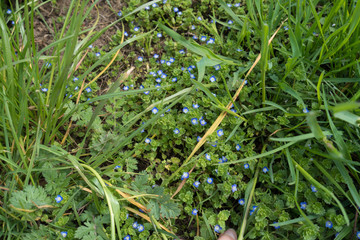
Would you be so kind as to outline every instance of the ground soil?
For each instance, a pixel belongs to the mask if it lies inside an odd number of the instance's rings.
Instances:
[[[41,17],[39,13],[34,20],[34,31],[35,35],[36,43],[39,49],[41,49],[53,42],[55,33],[54,28],[58,31],[63,27],[63,23],[61,19],[65,19],[68,9],[72,0],[56,0],[56,3],[49,2],[39,7],[39,11],[43,17]],[[83,24],[84,29],[92,27],[95,23],[99,13],[99,20],[97,25],[95,31],[99,31],[105,27],[118,19],[117,11],[122,9],[124,6],[123,0],[100,0],[96,5],[96,6],[91,12],[89,18],[85,20],[84,25]],[[94,42],[93,46],[106,46],[111,40],[111,36],[116,33],[117,27],[115,26],[109,29]],[[110,2],[112,8],[109,6],[108,2]]]

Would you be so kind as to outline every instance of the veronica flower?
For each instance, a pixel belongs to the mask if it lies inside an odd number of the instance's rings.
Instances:
[[[157,37],[160,38],[162,37],[162,34],[161,33],[157,33]]]
[[[125,30],[124,32],[124,36],[128,37],[128,34]]]
[[[197,118],[193,118],[192,117],[191,122],[193,125],[197,125],[198,123],[198,119]]]
[[[171,62],[169,61],[167,61],[166,64],[167,66],[171,66]]]
[[[200,122],[201,125],[204,126],[208,123],[203,119],[201,119]]]
[[[60,233],[63,238],[65,238],[67,235],[68,234],[67,231],[61,231]]]
[[[147,95],[149,94],[149,91],[145,91],[144,94]]]
[[[186,69],[183,67],[181,67],[181,70],[184,71]]]
[[[158,110],[155,106],[152,110],[153,115],[154,114],[157,114],[158,112]]]
[[[80,88],[77,86],[73,89],[76,91]]]
[[[160,63],[163,64],[167,61],[164,60],[160,60]]]
[[[146,5],[145,10],[150,10],[150,8],[151,7],[147,6]]]
[[[194,40],[197,40],[198,38],[195,34],[193,37]]]
[[[328,227],[330,230],[333,226],[333,223],[330,221],[326,221],[325,225],[327,229]]]
[[[303,113],[308,113],[310,111],[306,108],[304,108],[303,111]]]
[[[252,216],[254,212],[254,210],[250,210],[249,215]]]
[[[195,79],[196,78],[194,74],[190,74],[190,78],[193,79]]]
[[[139,224],[137,228],[138,231],[140,232],[144,231],[144,226],[141,224]]]
[[[201,36],[200,39],[202,41],[206,41],[207,36],[206,38],[206,36]]]
[[[160,83],[162,81],[161,78],[156,78],[155,82],[156,81],[158,83]]]
[[[131,240],[131,236],[129,235],[126,236],[122,239],[127,240]]]
[[[242,148],[241,147],[238,143],[236,146],[236,150],[238,151]]]
[[[300,204],[300,208],[304,210],[306,209],[307,203],[305,202],[301,202]]]
[[[205,155],[205,158],[209,161],[211,161],[211,157],[207,152]]]
[[[167,1],[168,0],[163,0],[163,4],[165,4]]]
[[[224,133],[222,129],[218,129],[220,130],[217,130],[217,135],[220,137],[224,135]]]
[[[232,6],[232,4],[228,3],[227,5],[230,9]]]
[[[116,14],[120,17],[122,16],[122,12],[120,11]]]
[[[47,92],[49,90],[46,88],[42,88],[41,91],[43,92]]]
[[[173,9],[176,14],[179,10],[177,7],[174,7]]]
[[[95,54],[97,58],[98,57],[102,55],[100,54],[102,53],[98,52]]]
[[[311,185],[310,187],[311,187],[312,192],[317,192],[317,190],[315,186]]]
[[[185,108],[184,106],[183,111],[185,114],[188,113],[189,110],[186,106]]]
[[[73,80],[73,82],[77,82],[75,81],[80,80],[76,77],[74,77]]]
[[[60,203],[63,199],[64,198],[60,195],[58,195],[55,197],[55,201],[58,203]]]
[[[279,229],[281,227],[279,226],[274,226],[275,229]],[[272,223],[274,224],[279,223],[275,221],[275,222]]]
[[[181,54],[185,54],[185,52],[182,48],[181,50],[179,50],[180,55]]]
[[[180,11],[177,13],[180,17],[182,14],[182,12]]]
[[[114,167],[114,170],[121,168],[122,167],[118,165]]]
[[[236,191],[237,191],[237,185],[235,184],[233,184],[231,188],[233,193]]]
[[[207,42],[207,44],[214,44],[215,43],[215,39],[214,38],[210,38]]]
[[[244,168],[247,169],[249,169],[249,164],[247,162],[245,165],[244,163]]]
[[[212,144],[213,147],[216,147],[218,142],[219,141],[215,141],[215,144]]]
[[[207,180],[206,180],[208,184],[213,184],[213,178],[209,178],[211,177],[207,178]]]
[[[153,56],[155,59],[159,58],[159,55],[158,54],[154,54]]]
[[[237,51],[239,52],[244,51],[242,49],[238,48]]]
[[[191,30],[195,30],[196,28],[193,24],[191,27]]]
[[[288,28],[289,27],[285,26],[283,27],[286,32],[288,29]]]
[[[266,167],[263,167],[262,171],[265,173],[266,173],[270,170]]]
[[[200,21],[202,21],[202,17],[201,19],[200,15],[197,19]]]
[[[195,207],[192,211],[192,215],[197,215],[198,211]]]
[[[357,231],[356,236],[359,240],[360,238],[360,231]]]
[[[188,172],[184,172],[181,177],[181,180],[188,179],[189,177],[189,173]]]
[[[134,31],[137,32],[141,29],[138,27],[134,27]]]
[[[129,87],[128,86],[124,86],[123,89],[124,91],[128,91],[129,89]]]
[[[172,82],[177,82],[177,78],[175,76],[172,80]]]
[[[244,205],[245,204],[245,200],[243,199],[239,199],[238,202],[240,205]]]
[[[160,84],[156,84],[155,87],[159,88],[156,90],[159,91],[160,90],[159,86],[160,87],[162,86]]]
[[[201,137],[199,135],[197,138],[198,143],[201,139]]]
[[[193,184],[194,187],[198,188],[200,184],[200,182],[199,181],[195,181]]]
[[[6,13],[9,14],[13,13],[12,12],[11,9],[7,9]]]
[[[143,61],[143,57],[141,56],[139,56],[138,59],[138,61],[142,62]]]
[[[200,107],[198,106],[200,105],[196,104],[191,105],[194,107],[192,108],[198,109]]]
[[[132,227],[136,229],[138,227],[138,223],[136,222],[135,221],[132,225]]]
[[[221,233],[219,232],[223,229],[218,225],[215,225],[214,227],[214,231],[218,233]]]
[[[90,87],[88,87],[84,90],[89,93],[93,91],[92,90]]]
[[[210,78],[210,82],[215,82],[216,81],[216,77],[215,76],[211,76]]]
[[[139,89],[144,89],[144,86],[142,85],[140,85]]]
[[[159,6],[158,5],[157,3],[153,3],[155,4],[151,4],[153,5],[151,6],[155,8]]]
[[[219,65],[215,65],[214,68],[216,71],[220,70],[221,68],[222,67],[218,64]]]
[[[228,22],[229,25],[233,24],[233,22],[234,21],[230,20]]]
[[[172,63],[176,62],[175,61],[175,58],[171,57],[169,61]]]
[[[51,67],[52,64],[48,62],[46,63],[45,64],[46,69],[47,68]]]
[[[146,138],[145,141],[145,143],[149,144],[150,142],[151,144],[151,139],[150,138]]]
[[[178,128],[176,128],[172,131],[176,134],[179,134],[180,132]]]

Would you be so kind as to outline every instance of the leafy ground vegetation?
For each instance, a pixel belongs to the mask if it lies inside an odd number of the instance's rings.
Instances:
[[[358,219],[360,200],[359,150],[360,44],[360,4],[353,0],[320,1],[256,0],[229,1],[219,0],[167,0],[162,1],[128,0],[120,4],[109,1],[69,1],[67,15],[54,17],[52,24],[45,21],[42,10],[58,4],[60,0],[9,2],[0,3],[0,87],[0,239],[217,239],[218,235],[230,227],[236,230],[240,239],[360,239]],[[53,40],[40,47],[36,21],[40,18],[51,32]],[[110,9],[110,15],[117,19],[102,28],[97,27],[105,16],[98,13],[105,8]],[[106,44],[97,40],[105,36],[111,40]]]

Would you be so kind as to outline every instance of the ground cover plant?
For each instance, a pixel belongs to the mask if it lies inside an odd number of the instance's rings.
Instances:
[[[0,239],[215,239],[228,228],[234,228],[241,239],[360,239],[358,216],[360,203],[359,186],[360,69],[359,64],[360,4],[352,0],[323,1],[313,0],[284,1],[160,0],[151,1],[137,0],[124,1],[120,10],[113,1],[69,1],[69,10],[65,16],[54,16],[53,21],[45,21],[41,9],[58,6],[62,0],[42,1],[4,2],[0,3],[0,60],[1,87],[0,110]],[[35,37],[36,21],[44,21],[53,34],[53,42],[40,49]],[[95,27],[101,20],[101,8],[109,8],[119,19],[99,30]],[[107,33],[107,29],[117,29],[106,46],[97,44],[97,39]]]

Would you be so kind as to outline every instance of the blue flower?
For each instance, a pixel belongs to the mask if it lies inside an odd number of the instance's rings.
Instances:
[[[189,173],[188,172],[184,172],[181,177],[181,180],[188,179],[189,177]]]
[[[77,86],[73,89],[76,91],[80,88]]]
[[[190,74],[190,78],[193,79],[195,79],[195,75],[194,74]]]
[[[263,167],[262,171],[265,173],[266,173],[270,170],[266,167]]]
[[[122,167],[118,165],[114,167],[114,170],[121,168]]]
[[[200,21],[202,21],[202,17],[201,19],[200,15],[197,19]]]
[[[145,91],[144,94],[147,95],[149,94],[149,91]]]
[[[228,22],[229,25],[233,24],[233,22],[234,21],[230,20]]]
[[[140,28],[138,27],[134,27],[134,31],[136,32],[140,30]]]
[[[212,144],[213,147],[216,147],[218,142],[219,141],[215,141],[215,144]]]
[[[144,226],[141,224],[139,224],[137,228],[138,231],[140,232],[144,231]]]
[[[214,227],[214,231],[218,233],[221,233],[219,232],[223,229],[218,225],[215,225]]]
[[[12,12],[11,9],[7,9],[6,13],[9,14],[13,13]]]
[[[241,49],[240,48],[236,49],[236,51],[240,52],[244,50]]]
[[[145,10],[150,10],[150,8],[151,7],[147,6],[146,5]]]
[[[219,65],[215,65],[214,68],[216,71],[220,70],[221,68],[222,67],[218,64]]]
[[[232,4],[228,3],[227,5],[230,9],[232,6]]]
[[[155,106],[152,110],[153,115],[154,114],[157,114],[158,112],[158,110]]]
[[[236,191],[237,191],[237,185],[235,184],[233,184],[231,188],[233,193]]]
[[[64,198],[60,195],[58,195],[55,197],[55,201],[58,203],[60,203],[63,199]]]
[[[150,142],[151,144],[151,139],[150,138],[146,138],[145,141],[145,143],[149,144]]]
[[[194,187],[198,188],[200,184],[200,181],[195,181],[193,184]]]
[[[102,55],[100,54],[102,53],[98,52],[95,54],[97,58],[98,57]]]
[[[177,128],[176,127],[173,131],[175,134],[179,134],[180,132],[181,131]]]
[[[245,200],[244,199],[240,199],[239,198],[238,203],[243,206],[245,204]]]
[[[156,78],[155,82],[156,81],[158,83],[160,83],[162,81],[161,78]]]
[[[129,87],[128,86],[124,86],[123,89],[125,91],[129,90]]]
[[[258,207],[259,206],[254,205],[252,209],[255,211]]]
[[[73,80],[75,82],[78,80],[80,80],[76,77],[74,77]]]
[[[360,238],[360,232],[359,230],[356,234],[356,236],[359,240]]]
[[[220,130],[217,130],[217,135],[220,137],[224,135],[224,133],[222,129],[218,129]]]
[[[205,158],[209,161],[211,161],[211,157],[210,154],[206,153],[205,156]]]
[[[160,63],[163,64],[167,61],[164,60],[160,60]]]
[[[234,6],[236,7],[240,7],[240,3],[235,3]]]
[[[185,108],[184,106],[183,111],[185,114],[189,112],[189,110],[186,106]]]
[[[213,178],[209,178],[211,177],[207,178],[207,180],[206,180],[208,184],[213,184]]]
[[[67,235],[68,234],[67,231],[62,231],[60,232],[61,236],[65,238]]]
[[[250,216],[253,215],[254,211],[255,210],[250,210],[249,214]]]
[[[191,28],[191,30],[195,30],[196,29],[195,25],[192,25]]]
[[[275,229],[279,229],[281,227],[279,226],[274,226]],[[274,224],[279,223],[275,221],[275,222],[272,223]]]
[[[204,126],[208,123],[203,119],[201,119],[200,122],[201,125]]]
[[[310,187],[311,187],[312,192],[317,192],[317,190],[315,186],[311,185]]]
[[[289,28],[286,26],[283,27],[286,32]]]
[[[47,92],[49,90],[46,88],[42,88],[41,91],[43,92]]]
[[[216,77],[215,76],[211,76],[210,78],[210,82],[215,82],[216,81]]]
[[[197,118],[193,118],[192,117],[191,122],[193,125],[197,125],[198,123],[198,119]]]
[[[180,55],[181,54],[185,54],[185,52],[182,48],[181,50],[179,50]]]
[[[247,162],[245,165],[244,163],[244,168],[247,169],[249,169],[249,164]]]
[[[201,139],[201,137],[199,135],[197,138],[198,143]]]
[[[122,239],[127,240],[131,240],[131,236],[129,235],[126,236]]]
[[[159,75],[163,74],[163,71],[162,70],[158,70],[157,73]]]
[[[93,91],[92,90],[90,87],[88,87],[84,90],[89,93]]]
[[[159,86],[160,87],[162,86],[160,84],[156,84],[155,87],[159,88],[156,90],[159,91],[160,90]]]
[[[124,36],[126,36],[127,38],[128,34],[125,30],[124,32]]]
[[[193,37],[194,40],[197,40],[198,38],[195,34]]]
[[[181,14],[182,16],[182,12],[180,10],[177,14],[180,16]]]
[[[241,148],[240,144],[237,144],[236,146],[236,150],[239,151]]]
[[[132,226],[135,230],[138,226],[138,223],[135,221],[132,225]]]
[[[306,108],[304,108],[303,111],[303,113],[308,113],[310,111]]]
[[[215,43],[215,39],[214,38],[210,38],[207,42],[207,44],[214,44]]]
[[[327,229],[328,227],[330,230],[333,226],[333,223],[330,221],[326,221],[325,225]]]
[[[142,62],[143,61],[143,57],[141,56],[139,56],[138,59],[138,61]]]
[[[139,89],[144,89],[144,86],[142,85],[140,85]]]
[[[192,215],[197,215],[198,211],[195,207],[192,211]]]
[[[153,56],[155,59],[159,58],[159,55],[158,54],[154,54]]]
[[[175,58],[171,57],[169,61],[172,63],[176,62],[175,61]]]
[[[205,36],[201,36],[200,39],[202,41],[206,41],[207,37]]]
[[[177,82],[177,77],[174,77],[172,80],[172,82]]]
[[[167,74],[163,73],[162,75],[161,73],[161,78],[165,79],[167,76]]]
[[[157,37],[160,38],[162,37],[162,34],[161,33],[157,33]]]
[[[120,17],[122,16],[122,12],[120,11],[116,14]]]
[[[305,202],[300,202],[300,208],[304,210],[306,209],[307,203]]]
[[[169,61],[167,61],[166,64],[167,66],[171,66],[171,62]]]
[[[46,62],[45,65],[46,68],[50,68],[52,64],[48,62]]]
[[[198,109],[200,107],[198,106],[200,105],[196,104],[191,105],[194,107],[192,108]]]
[[[174,7],[173,9],[176,14],[179,10],[177,7]]]

